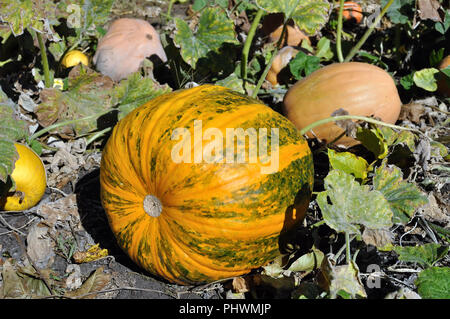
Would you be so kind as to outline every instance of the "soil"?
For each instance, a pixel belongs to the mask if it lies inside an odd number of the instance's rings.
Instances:
[[[108,251],[107,256],[96,260],[77,264],[80,268],[79,281],[83,284],[100,266],[109,277],[109,282],[101,287],[100,292],[88,296],[103,299],[221,299],[230,297],[229,292],[236,290],[231,279],[207,285],[195,286],[181,286],[172,284],[151,275],[138,267],[117,245],[100,201],[99,169],[101,152],[95,149],[88,153],[71,153],[80,161],[75,169],[63,171],[68,165],[64,158],[60,164],[53,163],[50,156],[44,160],[51,182],[40,204],[26,212],[0,212],[0,266],[12,258],[18,265],[27,265],[29,255],[27,238],[34,227],[47,221],[42,212],[49,209],[61,218],[48,227],[48,236],[52,238],[50,246],[53,251],[52,256],[48,261],[42,261],[41,270],[49,270],[63,287],[69,275],[67,266],[75,264],[72,256],[68,255],[69,247],[75,247],[75,251],[85,251],[90,245],[97,244]],[[415,289],[414,282],[418,275],[417,266],[403,267],[394,251],[379,251],[370,245],[362,245],[360,241],[353,241],[351,250],[358,253],[356,258],[368,299],[379,299],[402,288]],[[309,251],[314,246],[326,253],[336,253],[344,244],[344,237],[336,234],[326,225],[315,227],[312,232],[306,229],[320,220],[320,213],[316,201],[311,201],[303,228],[298,229],[292,241],[297,250],[297,257]],[[250,288],[244,295],[246,299],[277,298],[287,299],[298,296],[301,292],[295,285],[296,275],[279,279],[275,279],[261,274],[261,268],[243,277]],[[418,165],[404,169],[404,176],[415,176],[414,180],[429,195],[436,196],[438,210],[449,215],[450,195],[450,185],[447,171],[439,167],[425,169]],[[0,84],[11,99],[16,102],[19,94],[12,88],[16,82],[21,83],[21,89],[37,91],[29,67],[35,62],[32,56],[24,55],[21,63],[0,70]],[[161,20],[154,13],[167,10],[167,1],[136,1],[121,1],[114,9],[114,17],[137,17],[146,19],[159,29]],[[412,245],[434,242],[424,219],[419,213],[407,225],[398,227],[393,231],[394,242]],[[328,171],[327,157],[319,152],[315,156],[316,185],[314,191],[321,191],[323,179]],[[385,274],[370,288],[368,284],[373,265],[380,266],[376,270]],[[176,3],[172,11],[172,16],[186,17],[187,5]],[[318,271],[313,271],[300,279],[307,284],[317,281]],[[447,255],[438,265],[450,267],[450,259]],[[28,34],[18,40],[29,44]],[[71,210],[65,205],[71,201],[76,210]],[[448,137],[443,143],[448,147]],[[311,145],[313,150],[317,150],[316,145]],[[344,253],[337,262],[345,258]],[[428,113],[434,111],[428,107]],[[71,213],[69,218],[64,214]],[[430,121],[425,124],[431,126]]]

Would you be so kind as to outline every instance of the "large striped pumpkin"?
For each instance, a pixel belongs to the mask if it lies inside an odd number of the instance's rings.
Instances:
[[[313,180],[313,165],[310,149],[296,128],[285,118],[257,100],[219,86],[205,85],[194,88],[176,91],[155,98],[131,112],[117,124],[103,151],[100,174],[102,203],[112,229],[120,246],[135,262],[148,271],[171,282],[182,284],[198,284],[244,274],[269,262],[279,255],[284,235],[302,221],[309,203]],[[261,133],[256,140],[245,138],[246,161],[237,163],[238,155],[227,161],[219,156],[213,162],[206,152],[215,140],[222,147],[224,158],[231,147],[235,148],[238,138],[228,145],[225,140],[227,128],[261,132],[267,129],[267,156],[258,153],[257,161],[250,161],[249,152],[255,147],[260,149]],[[276,153],[279,157],[278,169],[269,175],[264,171]],[[176,128],[184,128],[185,135],[175,136]],[[279,148],[270,148],[278,140]],[[220,155],[219,149],[209,154]],[[202,124],[201,131],[197,124],[200,120]],[[219,140],[220,131],[225,139]]]

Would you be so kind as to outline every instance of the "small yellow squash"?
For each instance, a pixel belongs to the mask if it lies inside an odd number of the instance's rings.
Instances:
[[[19,159],[15,163],[15,167],[11,175],[16,185],[15,192],[8,193],[6,197],[0,198],[0,210],[11,211],[20,211],[28,209],[36,205],[41,199],[44,194],[46,187],[46,171],[41,159],[33,150],[26,146],[21,144],[15,143],[15,146],[19,155]]]
[[[89,64],[88,57],[82,52],[78,50],[72,50],[67,53],[63,58],[61,62],[62,65],[66,68],[72,67],[77,65],[80,63],[87,66]]]

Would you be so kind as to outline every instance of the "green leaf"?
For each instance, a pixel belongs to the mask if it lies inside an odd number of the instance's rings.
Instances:
[[[414,4],[414,0],[397,0],[392,3],[392,4],[387,11],[387,16],[391,19],[392,23],[397,24],[407,24],[410,18],[406,15],[404,13],[408,12],[412,12],[411,9],[407,9],[407,7],[411,7],[412,4]],[[384,7],[387,3],[390,0],[381,0],[381,6]]]
[[[370,124],[369,128],[364,128],[358,127],[356,134],[356,137],[363,145],[365,147],[375,155],[375,157],[381,159],[387,156],[388,152],[388,145],[386,144],[382,133],[378,127]]]
[[[371,64],[377,65],[384,69],[388,69],[390,67],[385,63],[383,62],[379,56],[376,56],[365,51],[360,50],[357,54],[358,56],[363,58],[367,60]]]
[[[66,45],[65,41],[61,41],[57,42],[51,42],[48,48],[48,49],[52,54],[55,60],[58,61],[60,60],[64,53],[67,48]]]
[[[393,165],[387,166],[384,160],[383,164],[375,170],[375,174],[373,178],[373,185],[374,189],[380,191],[388,202],[391,209],[394,215],[393,218],[393,223],[406,224],[411,219],[416,209],[428,202],[427,196],[426,196],[420,191],[416,185],[403,180],[403,173],[399,168]]]
[[[392,212],[387,201],[381,192],[375,190],[371,191],[369,185],[360,185],[353,176],[342,171],[338,170],[332,170],[327,176],[324,181],[325,191],[319,193],[317,197],[317,202],[322,212],[323,218],[326,224],[338,232],[354,233],[360,235],[359,225],[363,225],[368,228],[373,229],[389,228],[392,224]]]
[[[425,299],[450,299],[450,267],[432,267],[427,269],[426,269],[419,273],[418,278],[415,282],[416,287],[417,286],[419,295]]]
[[[444,22],[436,22],[435,25],[435,29],[439,32],[444,35],[446,33],[450,26],[450,10],[447,9],[445,15]]]
[[[328,155],[331,167],[342,171],[364,181],[367,177],[367,171],[369,166],[367,162],[364,158],[357,156],[349,152],[337,152],[331,149],[328,149]]]
[[[315,53],[315,56],[324,61],[328,61],[331,60],[334,54],[332,50],[331,49],[331,42],[328,38],[324,37],[322,37],[317,44],[317,49]],[[302,43],[307,43],[307,41],[302,41]]]
[[[440,63],[444,57],[445,48],[441,48],[437,51],[433,49],[429,57],[429,62],[431,67],[437,67]]]
[[[195,69],[197,61],[201,58],[206,57],[209,52],[218,52],[223,43],[238,43],[234,29],[233,21],[229,19],[222,9],[218,8],[205,8],[200,15],[198,26],[196,31],[192,31],[187,23],[179,18],[175,18],[176,30],[174,40],[175,44],[181,48],[181,57]]]
[[[291,18],[300,29],[311,35],[312,35],[319,31],[325,24],[328,20],[330,3],[326,0],[257,0],[256,2],[258,6],[271,13],[284,13],[286,20]]]
[[[193,10],[198,12],[199,11],[202,9],[207,5],[208,1],[209,0],[195,0],[192,6],[192,8]]]
[[[419,246],[412,247],[410,246],[403,247],[399,246],[395,246],[394,250],[399,256],[400,261],[417,263],[424,267],[429,267],[433,266],[436,262],[440,260],[446,256],[449,250],[449,246],[444,246],[434,243],[430,243]]]
[[[315,56],[310,56],[303,52],[304,51],[299,51],[293,59],[289,63],[289,67],[292,74],[298,81],[300,79],[304,76],[306,76],[320,68],[320,59]]]
[[[439,72],[439,70],[435,68],[428,68],[418,71],[414,72],[413,79],[415,85],[425,90],[432,92],[436,91],[437,87],[436,78],[435,80],[434,74]]]
[[[413,78],[414,74],[415,73],[412,73],[402,77],[401,76],[400,83],[406,91],[407,90],[408,90],[413,86],[414,82]]]

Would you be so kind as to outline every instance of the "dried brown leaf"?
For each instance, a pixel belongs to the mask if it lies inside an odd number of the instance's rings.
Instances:
[[[423,105],[419,103],[411,102],[413,103],[405,104],[407,105],[402,105],[399,117],[399,120],[408,120],[419,125],[421,116],[425,114],[425,109]]]
[[[422,215],[423,216],[424,216],[426,220],[428,220],[432,222],[436,222],[445,224],[449,224],[450,222],[450,215],[444,212],[440,207],[433,193],[428,194],[428,203],[421,208],[420,211]]]
[[[103,267],[99,267],[91,275],[82,285],[81,287],[73,291],[69,291],[64,294],[65,297],[74,298],[92,299],[96,297],[96,292],[100,292],[110,281],[111,277],[110,274],[105,273]]]
[[[362,235],[362,240],[368,245],[372,245],[379,248],[385,249],[392,245],[393,240],[393,236],[392,232],[388,229],[373,229],[365,228]]]
[[[418,0],[419,16],[422,20],[430,19],[436,22],[442,22],[442,20],[439,14],[439,10],[440,4],[438,0]]]
[[[249,291],[249,287],[246,281],[243,277],[234,277],[232,283],[233,289],[233,293],[244,293]]]
[[[48,235],[49,228],[45,225],[41,223],[33,225],[30,229],[27,236],[27,254],[39,268],[46,268],[50,266],[53,262],[55,254],[53,249],[54,247],[54,243]]]
[[[354,138],[356,137],[356,132],[358,125],[357,123],[349,119],[345,120],[341,120],[335,121],[335,124],[341,128],[344,129],[346,135],[351,137]],[[336,116],[342,116],[349,115],[349,112],[344,109],[340,108],[332,113],[331,116],[335,117]]]
[[[76,198],[76,194],[70,194],[69,196],[61,198],[56,201],[41,205],[37,210],[37,214],[45,219],[46,224],[53,228],[58,221],[71,221],[73,226],[73,227],[80,226],[81,228]]]

